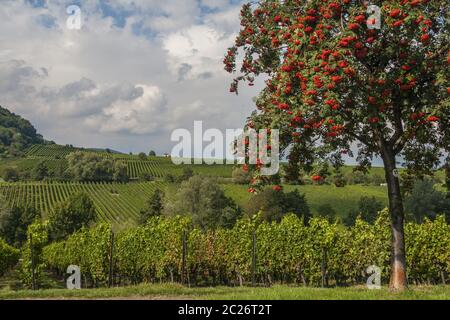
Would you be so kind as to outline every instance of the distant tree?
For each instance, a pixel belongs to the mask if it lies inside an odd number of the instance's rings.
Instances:
[[[150,158],[151,157],[155,157],[156,156],[156,152],[153,150],[152,149],[149,153]]]
[[[365,185],[369,184],[369,180],[370,180],[369,176],[365,173],[359,170],[354,170],[350,172],[349,172],[345,175],[347,180],[349,184],[354,185],[362,184]]]
[[[215,178],[213,178],[196,175],[185,181],[181,185],[174,200],[170,200],[166,203],[165,210],[165,215],[191,215],[194,225],[204,229],[210,229],[218,227],[232,227],[241,215],[241,211],[231,198],[227,197]]]
[[[318,215],[322,217],[327,218],[330,222],[335,221],[337,214],[332,205],[331,205],[327,203],[320,205],[317,209],[317,211]]]
[[[348,215],[344,220],[344,223],[349,226],[355,225],[356,218],[360,215],[363,220],[371,224],[374,223],[378,215],[378,213],[386,207],[383,202],[374,197],[368,197],[364,196],[359,199],[358,205],[358,209],[350,211]]]
[[[155,191],[150,198],[147,203],[147,207],[144,209],[140,211],[140,215],[139,222],[140,224],[144,224],[152,217],[154,217],[161,216],[163,212],[164,206],[164,192],[158,188]]]
[[[425,218],[433,219],[440,214],[445,214],[448,221],[450,217],[450,199],[447,198],[445,193],[438,191],[434,186],[434,182],[430,179],[425,179],[423,180],[419,180],[415,182],[411,193],[405,197],[405,211],[410,219],[414,220],[418,223],[422,223]]]
[[[154,179],[154,178],[151,173],[147,172],[141,172],[139,175],[139,180],[149,182],[149,181],[153,181]]]
[[[193,168],[186,166],[182,168],[184,169],[183,170],[181,176],[178,177],[178,182],[181,182],[189,180],[190,178],[194,176]]]
[[[125,183],[129,181],[129,179],[127,165],[124,161],[118,161],[114,162],[114,167],[113,180],[117,182]]]
[[[310,210],[304,195],[301,195],[297,190],[292,192],[286,193],[275,187],[266,187],[260,192],[251,197],[245,205],[245,213],[249,216],[253,216],[261,212],[263,219],[267,221],[275,221],[279,222],[286,214],[293,213],[300,217],[303,217],[307,223],[311,215]]]
[[[33,169],[32,174],[33,178],[38,181],[42,181],[43,180],[49,176],[49,170],[47,166],[46,165],[44,160],[42,160],[37,163],[37,164]]]
[[[97,154],[78,151],[67,155],[68,165],[67,173],[76,180],[81,181],[111,181],[126,182],[129,180],[126,163],[122,161],[115,161],[104,158]]]
[[[79,151],[71,153],[67,156],[68,166],[67,172],[76,180],[81,181],[111,181],[113,176],[114,169],[114,165],[112,161],[108,159],[105,159],[98,155],[93,153],[86,153]]]
[[[20,177],[20,173],[16,168],[12,167],[6,167],[3,171],[2,176],[3,180],[4,180],[7,182],[15,182],[19,181]]]
[[[379,186],[385,183],[385,177],[384,179],[381,175],[377,174],[373,174],[372,178],[371,176],[372,183],[373,185],[378,186]]]
[[[14,246],[21,247],[27,237],[26,233],[29,225],[31,225],[35,221],[41,219],[41,213],[31,206],[15,206],[12,208],[7,207],[3,197],[0,197],[0,237],[4,239],[7,243]]]
[[[170,183],[174,183],[176,180],[175,176],[173,174],[169,173],[168,173],[164,175],[164,181]]]
[[[252,178],[252,174],[244,167],[245,168],[240,167],[236,167],[232,172],[232,178],[234,183],[237,184],[249,184]]]
[[[59,240],[67,238],[70,235],[84,227],[88,227],[96,218],[96,213],[94,204],[87,194],[83,193],[79,193],[73,195],[66,201],[57,205],[53,213],[51,213],[49,220],[49,225],[50,235],[53,240]]]
[[[138,158],[141,160],[146,160],[147,159],[147,155],[143,152],[142,152],[138,154]]]
[[[308,203],[304,194],[300,194],[297,189],[290,192],[284,193],[283,200],[283,206],[284,212],[288,213],[292,213],[296,214],[299,218],[303,218],[307,224],[312,216]]]
[[[347,181],[341,172],[337,172],[333,177],[333,182],[335,186],[339,188],[344,187],[347,185]]]

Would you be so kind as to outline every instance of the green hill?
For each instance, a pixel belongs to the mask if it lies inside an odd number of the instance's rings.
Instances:
[[[19,116],[0,106],[0,157],[16,156],[21,154],[26,148],[33,144],[40,144],[44,143],[43,137],[37,133],[37,131],[29,121]]]

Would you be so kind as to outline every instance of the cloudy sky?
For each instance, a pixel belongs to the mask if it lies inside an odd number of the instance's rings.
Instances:
[[[43,136],[58,143],[89,147],[108,147],[125,152],[147,151],[153,149],[160,153],[169,152],[174,144],[170,142],[171,131],[178,128],[192,129],[194,120],[204,120],[204,128],[238,128],[243,126],[245,119],[254,108],[252,101],[261,85],[243,90],[237,97],[228,92],[231,76],[223,70],[222,60],[227,48],[232,44],[239,27],[239,12],[243,1],[238,0],[41,0],[0,0],[0,104],[31,120]],[[77,5],[81,8],[82,30],[70,30],[67,26],[67,7]]]

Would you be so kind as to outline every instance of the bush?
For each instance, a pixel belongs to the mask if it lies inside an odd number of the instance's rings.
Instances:
[[[168,173],[164,175],[164,181],[168,183],[174,183],[176,179],[174,175],[170,173]]]
[[[330,222],[335,221],[337,214],[333,207],[329,204],[322,204],[317,208],[317,212],[319,216],[325,218],[329,220]]]
[[[180,176],[175,180],[180,183],[188,180],[194,176],[194,173],[192,168],[190,167],[183,167],[183,170],[181,176]]]
[[[366,174],[360,171],[356,170],[349,172],[345,175],[346,181],[347,179],[348,184],[355,185],[361,184],[364,185],[368,185],[370,181],[370,177]]]
[[[233,170],[232,174],[232,178],[234,183],[237,184],[241,184],[243,185],[248,184],[250,183],[252,179],[252,175],[248,170],[246,171],[241,167],[237,167]]]
[[[154,180],[154,178],[151,173],[147,172],[141,172],[139,175],[139,180],[146,182],[149,182]]]
[[[26,235],[28,227],[35,221],[40,219],[41,215],[34,207],[30,206],[15,206],[10,209],[5,206],[3,209],[0,209],[0,236],[9,244],[17,247],[21,247],[26,240],[27,235]],[[0,201],[4,201],[1,198]]]
[[[146,209],[141,210],[139,220],[140,224],[144,224],[152,217],[156,217],[161,216],[162,213],[164,208],[164,192],[159,189],[156,189],[150,199],[148,200]]]
[[[23,284],[29,288],[32,288],[32,271],[34,265],[34,273],[37,287],[41,286],[43,278],[43,271],[45,270],[46,264],[43,259],[42,255],[42,251],[48,242],[48,227],[47,223],[36,222],[29,226],[27,233],[27,240],[22,250],[21,263],[19,272]],[[30,244],[30,235],[32,235],[32,251]]]
[[[79,193],[74,195],[73,195],[66,201],[56,206],[54,212],[51,213],[49,220],[49,225],[50,235],[52,240],[59,240],[67,238],[70,235],[84,227],[88,227],[96,218],[96,213],[94,205],[92,201],[86,193]]]
[[[418,223],[422,223],[426,218],[435,219],[438,214],[445,214],[448,220],[450,216],[450,199],[446,197],[446,194],[435,189],[433,180],[428,179],[423,180],[419,180],[414,183],[411,193],[405,197],[405,211],[408,215],[408,217]]]
[[[224,192],[214,178],[198,176],[194,176],[188,180],[182,183],[174,200],[169,200],[165,208],[166,215],[174,216],[177,215],[187,215],[191,217],[195,226],[205,229],[220,227],[232,227],[241,214],[240,210],[231,198],[225,196]]]
[[[334,183],[336,187],[345,187],[347,185],[347,181],[341,173],[338,173],[334,175],[333,179],[333,183]]]
[[[8,270],[12,268],[17,264],[19,260],[20,254],[19,250],[16,249],[9,245],[2,239],[0,239],[0,276],[3,276]]]
[[[4,169],[2,175],[3,180],[7,182],[15,182],[19,181],[20,177],[20,173],[16,168],[12,167],[8,167]]]
[[[48,177],[49,175],[49,170],[45,163],[45,161],[39,161],[37,165],[33,168],[32,175],[34,179],[34,180],[41,181]]]
[[[68,164],[67,173],[74,179],[78,181],[111,181],[126,182],[129,180],[126,163],[122,161],[115,161],[101,157],[101,156],[93,153],[73,152],[67,156]]]
[[[379,212],[385,208],[385,205],[379,200],[374,197],[368,197],[362,196],[359,201],[357,210],[352,210],[347,216],[344,220],[344,223],[349,226],[354,225],[357,217],[360,216],[362,220],[370,224],[374,223],[377,217]]]
[[[270,222],[275,221],[279,222],[287,213],[294,213],[299,217],[303,217],[307,222],[311,216],[310,210],[304,195],[301,195],[297,190],[287,193],[268,187],[250,198],[245,206],[245,212],[248,217],[251,217],[261,212],[261,218]]]
[[[147,155],[143,152],[142,152],[138,154],[138,158],[141,160],[146,160],[147,159]]]

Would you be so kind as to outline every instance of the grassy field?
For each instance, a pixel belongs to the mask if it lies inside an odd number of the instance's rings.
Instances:
[[[104,289],[86,289],[75,291],[64,290],[16,291],[4,290],[0,291],[0,299],[144,299],[155,300],[166,299],[235,300],[450,300],[450,286],[413,287],[402,293],[391,293],[386,288],[379,290],[369,290],[363,287],[341,288],[330,288],[324,289],[281,286],[276,286],[269,288],[230,287],[200,288],[188,288],[172,284],[170,285],[143,285],[131,287]]]
[[[343,217],[347,215],[349,211],[358,208],[358,202],[362,196],[370,197],[374,197],[387,205],[387,187],[374,186],[349,185],[343,188],[338,188],[333,185],[326,185],[320,186],[314,185],[292,186],[289,185],[284,187],[286,191],[292,191],[296,189],[302,194],[304,194],[313,213],[317,213],[317,208],[324,204],[330,204],[339,216]],[[226,184],[224,187],[226,194],[234,199],[238,204],[243,205],[250,199],[251,195],[247,191],[248,187],[244,185]]]

